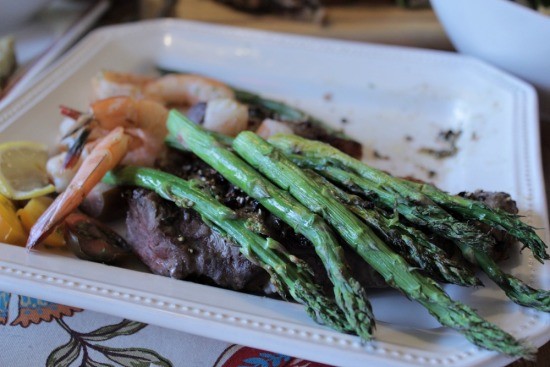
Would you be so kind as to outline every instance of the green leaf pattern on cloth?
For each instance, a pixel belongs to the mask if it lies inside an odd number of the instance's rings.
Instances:
[[[172,364],[155,352],[150,350],[139,348],[129,348],[125,349],[109,348],[102,348],[100,351],[109,359],[125,367],[146,367],[151,366],[170,367]]]
[[[117,363],[117,365],[127,367],[150,367],[154,366],[165,367],[172,367],[172,363],[154,351],[142,348],[114,348],[101,345],[96,343],[102,341],[106,341],[119,336],[130,335],[136,333],[148,325],[141,323],[128,320],[124,320],[117,324],[104,326],[89,333],[81,333],[71,329],[62,319],[56,319],[57,323],[70,334],[71,338],[69,343],[53,351],[50,355],[48,359],[47,367],[68,366],[82,353],[82,360],[81,365],[88,366],[111,366],[110,364],[102,363],[91,358],[91,352],[98,354],[102,354],[107,359]]]
[[[71,365],[78,357],[80,353],[80,346],[78,342],[75,338],[71,338],[69,342],[55,349],[49,356],[46,363],[46,366],[67,367]]]
[[[135,333],[144,328],[146,324],[125,320],[120,323],[112,325],[108,325],[86,334],[81,334],[82,338],[89,342],[98,341],[104,341],[112,338],[118,336],[126,335],[130,335]]]

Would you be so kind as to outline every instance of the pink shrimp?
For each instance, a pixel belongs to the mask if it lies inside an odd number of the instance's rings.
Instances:
[[[26,246],[29,250],[37,244],[82,203],[84,199],[108,171],[120,164],[152,165],[164,147],[164,139],[167,133],[165,123],[168,112],[163,106],[155,102],[146,100],[137,100],[127,97],[115,97],[93,103],[90,124],[85,128],[92,129],[100,138],[87,144],[90,151],[82,161],[72,180],[67,187],[35,224],[31,230]],[[83,144],[85,140],[77,140],[77,144]]]
[[[126,73],[121,73],[109,71],[104,71],[97,74],[92,81],[93,94],[96,99],[103,99],[115,96],[128,96],[138,98],[145,98],[154,100],[165,105],[185,105],[189,106],[199,102],[206,102],[214,99],[223,98],[235,98],[233,90],[222,82],[203,76],[192,74],[170,74],[157,78],[149,77]]]
[[[144,85],[154,80],[156,78],[133,74],[108,71],[101,71],[92,78],[92,97],[94,101],[116,96],[127,96],[135,98],[140,98],[144,96],[142,90]]]
[[[93,81],[93,89],[96,97],[106,98],[118,95],[124,95],[132,97],[151,99],[169,107],[183,108],[182,112],[185,113],[185,108],[200,103],[206,103],[204,122],[204,127],[211,130],[234,136],[247,127],[248,123],[248,107],[235,100],[235,92],[227,85],[217,80],[194,74],[169,74],[156,79],[132,74],[104,71],[96,75]]]
[[[125,133],[135,138],[130,141],[128,152],[121,163],[126,164],[142,165],[151,166],[164,148],[164,139],[168,133],[165,124],[169,111],[160,104],[153,101],[142,99],[139,100],[126,97],[113,97],[107,99],[94,102],[91,106],[92,113],[100,129],[108,131],[116,127],[121,126],[125,128]]]
[[[59,224],[64,220],[64,218],[75,210],[83,200],[89,191],[102,179],[106,172],[117,166],[127,151],[129,138],[124,132],[123,127],[118,127],[113,130],[99,142],[86,158],[71,181],[66,190],[60,195],[53,202],[32,227],[28,238],[26,248],[30,249],[40,242]]]

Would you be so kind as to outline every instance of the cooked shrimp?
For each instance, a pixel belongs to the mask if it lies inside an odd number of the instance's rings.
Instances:
[[[142,89],[145,84],[154,80],[153,77],[144,76],[128,73],[123,73],[107,71],[101,71],[92,78],[92,86],[93,100],[99,100],[117,96],[127,96],[137,98],[143,97]]]
[[[189,106],[198,103],[220,98],[234,98],[234,91],[223,83],[213,79],[193,74],[170,74],[157,78],[146,77],[133,74],[104,71],[97,74],[92,81],[93,94],[96,99],[103,99],[115,96],[127,96],[137,98],[143,98],[152,99],[165,105],[185,105]]]
[[[125,128],[125,133],[132,136],[128,152],[124,157],[123,164],[131,164],[151,166],[164,148],[164,139],[167,135],[166,122],[169,111],[160,104],[153,101],[142,99],[139,100],[126,97],[113,97],[107,99],[94,102],[91,106],[93,116],[98,125],[99,130],[109,131],[116,127],[121,126]]]
[[[63,219],[77,208],[87,194],[103,177],[105,173],[117,166],[127,152],[129,136],[125,134],[123,127],[117,127],[101,140],[84,160],[78,171],[65,191],[55,199],[48,209],[41,216],[31,229],[27,242],[27,249],[31,249],[50,233]]]
[[[50,208],[39,219],[32,229],[27,244],[29,249],[35,245],[69,214],[79,206],[87,195],[103,177],[105,173],[120,164],[152,165],[164,147],[164,139],[167,133],[165,123],[168,112],[163,106],[155,102],[146,100],[137,100],[127,97],[115,97],[93,103],[91,107],[92,113],[90,123],[82,128],[94,130],[100,136],[97,140],[86,143],[86,150],[91,151],[82,161],[77,171],[65,190],[54,202]],[[63,173],[56,173],[61,184],[66,178]],[[52,161],[51,165],[55,168],[57,161]],[[76,117],[77,113],[71,111],[72,115]],[[78,145],[84,142],[78,139]],[[74,149],[70,149],[68,155]]]
[[[46,169],[58,192],[65,190],[70,181],[74,176],[83,159],[80,154],[89,152],[100,139],[109,133],[109,131],[118,126],[124,127],[126,134],[131,136],[130,147],[123,161],[124,164],[135,164],[151,166],[156,158],[164,148],[163,140],[166,134],[165,122],[168,111],[161,105],[155,102],[144,100],[136,100],[126,97],[115,97],[104,100],[98,101],[92,104],[92,114],[84,114],[78,111],[62,106],[62,113],[68,116],[63,120],[60,130],[64,137],[61,143],[61,148],[66,151],[52,157],[47,162]]]
[[[278,134],[294,134],[292,129],[287,123],[267,118],[262,121],[262,122],[256,131],[256,133],[263,138],[266,139],[273,135]]]
[[[247,128],[248,124],[248,107],[242,104],[233,99],[225,98],[214,99],[207,102],[204,115],[203,124],[204,128],[231,136],[235,136],[239,133]]]
[[[83,157],[79,157],[76,163],[71,167],[66,167],[65,163],[67,159],[68,152],[62,152],[48,159],[46,166],[46,170],[48,175],[52,180],[57,192],[61,192],[65,190],[74,176],[78,170],[82,162]]]
[[[143,95],[148,98],[154,99],[168,105],[193,105],[199,102],[206,102],[214,99],[225,98],[229,98],[234,99],[235,97],[233,90],[223,83],[213,79],[197,75],[189,74],[168,74],[144,85],[143,90]]]
[[[223,83],[213,79],[193,74],[171,74],[155,79],[132,74],[102,71],[94,78],[93,83],[95,94],[103,98],[119,95],[150,99],[168,106],[191,106],[200,103],[206,103],[206,109],[204,119],[205,128],[230,135],[236,135],[247,127],[248,121],[248,108],[237,101],[233,90]],[[92,105],[94,115],[98,115],[96,108]],[[117,114],[112,114],[115,118]]]

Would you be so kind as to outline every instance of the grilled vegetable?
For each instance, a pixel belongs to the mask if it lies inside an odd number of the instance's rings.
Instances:
[[[0,242],[24,246],[26,239],[26,234],[21,223],[17,217],[14,204],[7,198],[0,193]]]
[[[545,250],[547,246],[535,232],[532,227],[522,222],[519,216],[501,210],[488,208],[484,203],[456,195],[452,195],[445,192],[428,183],[418,183],[405,180],[402,180],[403,183],[421,192],[443,208],[468,220],[475,220],[489,225],[494,228],[501,229],[506,231],[531,249],[536,259],[541,263],[550,257]]]
[[[340,182],[344,181],[347,186],[357,186],[378,204],[390,210],[394,209],[406,219],[420,226],[427,227],[436,234],[455,243],[459,242],[483,252],[489,252],[490,248],[494,247],[494,240],[486,234],[482,233],[474,227],[457,220],[442,209],[427,197],[392,177],[388,174],[365,165],[361,162],[325,144],[304,139],[291,135],[271,137],[270,142],[287,154],[299,152],[300,156],[294,157],[307,167],[317,170],[330,178]],[[352,174],[340,167],[359,172]]]
[[[322,215],[338,232],[341,236],[360,256],[383,276],[387,283],[403,292],[406,296],[419,302],[444,325],[462,332],[468,340],[479,346],[514,356],[529,356],[532,352],[509,334],[483,319],[467,306],[453,300],[431,279],[423,276],[409,265],[405,260],[393,251],[368,227],[335,198],[327,188],[311,182],[306,174],[288,159],[278,150],[253,133],[249,132],[241,132],[233,142],[233,148],[248,162],[281,187],[287,190],[299,201],[313,211]]]
[[[51,205],[54,200],[49,197],[43,196],[41,197],[33,198],[27,202],[25,206],[17,211],[17,215],[26,231],[29,232],[33,225],[47,208]],[[43,241],[44,244],[55,247],[61,247],[65,245],[63,226],[62,225],[55,228],[53,232]]]
[[[324,187],[329,193],[370,226],[376,230],[378,234],[382,236],[386,243],[393,244],[393,248],[401,254],[411,265],[415,265],[430,275],[454,284],[465,286],[481,285],[480,281],[472,272],[465,263],[448,257],[447,253],[439,247],[423,232],[398,220],[396,216],[391,217],[378,208],[371,205],[358,196],[350,194],[339,188],[312,170],[304,170],[310,180],[319,187]]]
[[[324,144],[306,140],[293,136],[279,136],[272,139],[275,145],[282,147],[288,153],[297,152],[301,155],[291,155],[293,161],[303,166],[312,168],[331,180],[349,188],[361,191],[370,198],[391,209],[395,206],[396,210],[406,218],[420,225],[427,225],[437,233],[452,240],[467,259],[476,264],[502,289],[510,299],[521,305],[534,308],[546,312],[550,311],[550,292],[531,288],[520,280],[503,272],[487,252],[472,244],[469,238],[462,240],[457,226],[450,223],[458,221],[449,215],[449,219],[441,225],[437,223],[434,225],[430,224],[436,217],[433,213],[445,212],[429,199],[426,199],[422,193],[416,190],[416,184],[406,183],[402,180],[376,170]],[[481,204],[457,197],[450,197],[454,202],[463,204],[448,204],[454,208],[459,206],[460,214],[469,218],[482,219],[483,215],[467,214],[466,205],[470,205],[473,209],[485,212],[487,217],[509,219],[512,215],[508,213],[504,214],[493,210]],[[539,259],[548,257],[544,250],[546,245],[539,239],[531,228],[525,225],[510,225],[512,229],[509,233],[517,235],[521,230],[525,230],[529,236],[526,241],[531,245],[534,253],[539,253]],[[453,231],[452,235],[444,236],[443,229],[448,226]],[[419,186],[426,188],[432,196],[436,196],[435,188],[427,186]],[[332,164],[345,166],[349,171],[336,167]],[[487,224],[496,223],[489,220],[482,220]],[[502,225],[494,226],[499,229],[504,229]],[[535,236],[538,241],[531,241]],[[442,194],[438,194],[441,201]],[[403,191],[405,196],[400,196]]]
[[[374,322],[370,304],[362,287],[351,275],[343,255],[343,251],[332,231],[324,221],[295,200],[287,193],[278,188],[221,144],[210,134],[178,112],[174,110],[170,113],[167,123],[170,134],[174,136],[180,144],[190,150],[206,162],[221,174],[229,181],[257,200],[270,211],[288,224],[297,232],[302,234],[312,242],[318,255],[321,259],[333,284],[336,301],[346,316],[347,321],[361,338],[367,340],[372,337],[372,329]]]

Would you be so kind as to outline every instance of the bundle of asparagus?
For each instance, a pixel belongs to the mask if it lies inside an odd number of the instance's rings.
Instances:
[[[516,340],[509,334],[482,318],[467,306],[450,298],[435,281],[421,273],[422,268],[449,282],[464,285],[476,285],[480,282],[463,264],[447,258],[445,253],[431,238],[432,233],[448,239],[462,251],[465,259],[475,262],[517,303],[549,312],[550,295],[548,291],[536,290],[502,271],[488,253],[493,240],[470,223],[475,220],[506,231],[528,246],[540,261],[548,258],[545,245],[530,227],[522,223],[517,216],[491,209],[480,203],[447,194],[431,186],[408,182],[377,171],[325,144],[291,136],[277,136],[265,141],[252,132],[243,132],[234,139],[218,136],[204,130],[176,111],[171,111],[168,121],[169,140],[173,146],[192,151],[227,179],[311,241],[323,262],[333,284],[334,297],[325,295],[313,284],[305,264],[286,253],[281,245],[256,233],[231,212],[211,197],[197,183],[186,183],[166,174],[146,169],[127,168],[109,175],[107,179],[110,183],[128,184],[146,187],[183,206],[191,206],[207,221],[240,244],[242,253],[266,268],[283,294],[289,293],[295,300],[306,305],[308,312],[317,320],[341,331],[355,333],[365,340],[372,338],[374,318],[365,292],[350,274],[338,238],[342,240],[383,276],[387,283],[422,305],[443,325],[456,329],[476,345],[513,356],[532,357],[533,349]]]
[[[478,264],[487,275],[516,303],[543,311],[550,312],[550,292],[533,289],[516,278],[503,272],[498,265],[487,253],[490,238],[466,222],[461,222],[454,218],[449,212],[461,217],[479,221],[496,228],[505,230],[531,249],[536,259],[542,262],[550,257],[546,252],[547,247],[537,235],[532,228],[524,223],[515,215],[490,209],[481,203],[445,193],[431,185],[414,183],[394,178],[385,173],[370,167],[324,144],[306,140],[295,136],[283,136],[270,139],[272,144],[288,154],[297,163],[313,169],[340,184],[361,191],[383,206],[397,210],[403,217],[440,235],[451,240],[462,252],[466,258]]]

